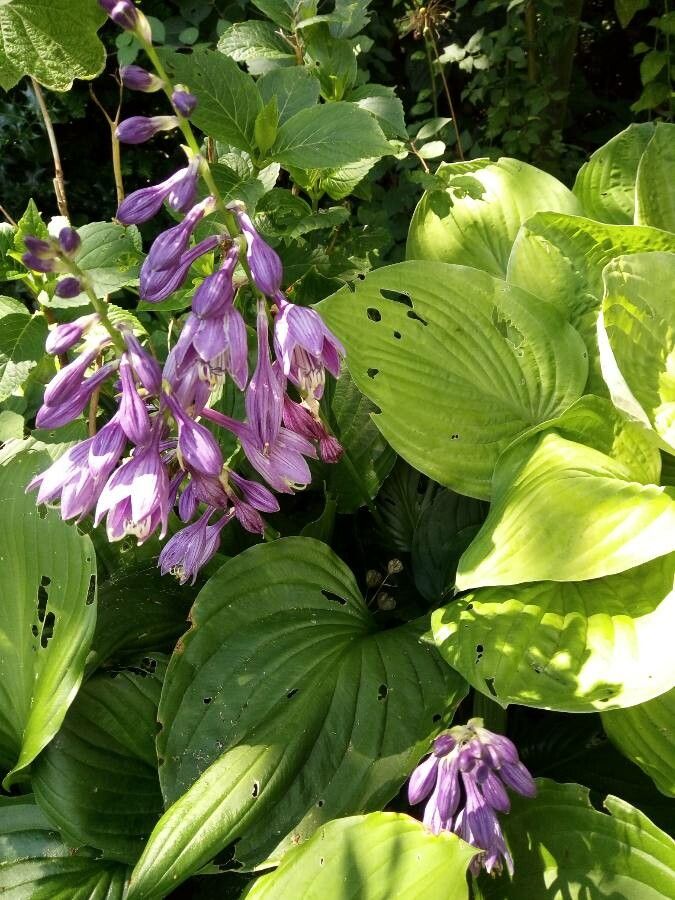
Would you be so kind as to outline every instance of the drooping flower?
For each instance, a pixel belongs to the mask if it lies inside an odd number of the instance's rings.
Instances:
[[[175,268],[177,261],[187,249],[189,240],[197,224],[201,219],[215,208],[215,201],[213,197],[209,196],[192,207],[181,222],[163,232],[156,238],[151,247],[141,269],[141,280],[144,272],[162,270]]]
[[[136,32],[140,38],[150,44],[152,37],[150,27],[146,18],[135,6],[132,0],[98,0],[99,4],[105,11],[113,22],[123,29]]]
[[[279,503],[271,492],[264,486],[241,476],[229,469],[226,476],[227,482],[226,492],[233,505],[235,515],[242,526],[248,531],[254,533],[264,534],[265,524],[259,512],[273,513],[279,511]]]
[[[497,816],[498,812],[507,813],[511,807],[505,785],[527,797],[536,796],[536,786],[529,772],[519,759],[516,748],[511,741],[484,728],[481,718],[470,719],[466,726],[457,726],[435,738],[431,754],[419,764],[410,777],[407,796],[412,806],[427,799],[423,819],[426,826],[435,833],[445,830],[451,831],[484,852],[472,862],[472,870],[476,875],[482,866],[488,873],[501,871],[503,863],[513,875],[513,861],[505,842]]]
[[[172,94],[172,103],[177,113],[184,118],[189,118],[197,107],[198,101],[196,96],[178,85]]]
[[[318,415],[311,412],[304,404],[294,402],[286,393],[283,403],[283,423],[290,430],[310,441],[317,441],[319,448],[319,455],[322,461],[328,463],[337,463],[343,455],[343,449],[338,440],[330,434]]]
[[[140,297],[144,300],[150,302],[159,302],[167,297],[182,285],[192,264],[201,256],[215,249],[221,241],[220,236],[214,235],[206,238],[181,255],[173,268],[159,269],[141,269]]]
[[[199,519],[192,524],[182,529],[169,539],[160,554],[158,562],[162,575],[170,572],[176,576],[180,584],[185,584],[190,580],[194,584],[200,569],[210,561],[217,551],[220,544],[220,534],[223,528],[232,519],[232,512],[227,513],[213,525],[208,524],[215,510],[209,506]]]
[[[35,421],[38,428],[55,428],[60,427],[70,422],[81,414],[94,391],[107,380],[117,367],[118,363],[114,360],[104,365],[91,375],[74,384],[67,389],[62,386],[54,390],[50,400],[46,399],[47,392],[45,390],[45,400],[37,412]],[[70,367],[66,366],[58,375]],[[54,378],[47,389],[55,382]]]
[[[122,332],[127,348],[127,355],[134,372],[141,384],[150,395],[156,395],[160,393],[162,378],[162,372],[158,363],[141,345],[131,329],[122,327]]]
[[[196,197],[198,176],[201,158],[195,155],[188,165],[180,169],[164,181],[158,184],[136,190],[127,196],[118,207],[116,218],[123,224],[141,224],[157,214],[166,200],[174,211],[182,211],[193,206]]]
[[[122,84],[129,89],[142,92],[154,92],[159,90],[163,87],[164,83],[162,79],[138,65],[127,65],[120,67],[119,71]]]
[[[177,423],[178,433],[177,454],[183,468],[200,475],[215,477],[219,476],[223,466],[223,460],[219,445],[211,433],[205,427],[190,417],[171,394],[165,394],[164,399]]]
[[[264,300],[259,300],[257,318],[258,355],[257,364],[248,386],[245,399],[248,424],[256,436],[258,444],[262,447],[273,444],[277,437],[281,428],[285,386],[285,380],[278,366],[272,364],[270,357],[268,326],[266,306]]]
[[[143,445],[149,440],[151,433],[151,419],[146,404],[140,396],[137,389],[132,366],[127,353],[122,356],[120,364],[121,398],[119,403],[118,418],[120,425],[131,442],[137,445]]]
[[[160,132],[172,130],[178,126],[178,120],[176,116],[163,115],[150,117],[140,116],[133,116],[121,122],[116,129],[116,137],[121,143],[138,144],[146,142]]]
[[[277,253],[264,240],[256,230],[250,218],[240,203],[234,203],[229,206],[236,216],[238,224],[246,239],[247,245],[247,260],[255,286],[263,293],[271,298],[280,291],[283,274],[282,263]]]
[[[72,322],[59,324],[49,332],[45,345],[46,352],[53,355],[60,354],[68,351],[79,342],[85,332],[92,326],[99,321],[99,315],[96,313],[81,317]]]

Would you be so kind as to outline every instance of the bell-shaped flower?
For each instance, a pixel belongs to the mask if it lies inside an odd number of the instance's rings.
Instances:
[[[257,441],[262,447],[273,444],[279,433],[282,421],[285,386],[285,380],[279,367],[273,365],[270,359],[268,324],[266,307],[264,300],[259,300],[257,320],[258,354],[257,365],[247,388],[245,401],[248,424],[257,437]]]
[[[227,514],[214,524],[209,526],[209,520],[215,511],[212,507],[208,507],[201,517],[194,523],[180,530],[167,541],[160,554],[158,562],[162,575],[171,572],[182,585],[190,581],[194,584],[200,569],[210,561],[217,551],[220,544],[220,534],[223,528],[232,519],[232,514]]]
[[[151,117],[139,116],[133,116],[121,122],[116,129],[116,137],[121,143],[134,144],[144,143],[162,131],[172,130],[179,125],[177,117],[164,115]]]
[[[196,155],[186,167],[179,170],[161,183],[136,190],[127,196],[118,207],[116,217],[123,225],[140,224],[154,217],[159,212],[165,199],[174,210],[180,211],[193,206],[196,195],[200,158]]]
[[[281,362],[284,374],[302,393],[318,399],[322,396],[325,378],[324,369],[328,370],[335,378],[339,377],[340,369],[340,358],[346,354],[343,345],[324,323],[318,313],[311,308],[299,306],[289,302],[280,293],[275,297],[279,311],[275,317],[274,336],[275,351]]]
[[[283,275],[283,269],[281,261],[277,253],[264,241],[255,228],[250,218],[240,203],[234,203],[229,207],[235,215],[239,226],[247,242],[247,260],[254,284],[261,292],[270,297],[274,296],[280,291]]]
[[[121,359],[120,368],[121,394],[117,416],[120,425],[131,442],[137,445],[144,445],[149,440],[151,433],[151,421],[146,403],[139,395],[134,377],[131,363],[126,352]]]
[[[182,254],[174,267],[162,270],[148,269],[141,267],[140,284],[140,298],[149,302],[158,302],[166,298],[182,285],[192,264],[202,255],[215,249],[221,241],[220,236],[214,235],[204,239],[189,250]]]
[[[183,468],[189,471],[205,476],[219,477],[223,466],[223,460],[221,451],[217,441],[206,427],[197,422],[186,413],[171,394],[166,394],[164,399],[178,425],[178,435],[177,454]]]

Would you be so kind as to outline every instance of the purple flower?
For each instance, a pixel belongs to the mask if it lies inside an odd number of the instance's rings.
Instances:
[[[76,230],[69,226],[66,226],[59,231],[58,242],[61,249],[64,254],[69,256],[74,254],[79,248],[81,244],[81,239]]]
[[[160,392],[162,380],[162,371],[157,361],[142,347],[130,328],[123,328],[122,330],[127,349],[128,358],[136,376],[147,392],[152,395],[156,395]]]
[[[178,171],[173,177],[173,182],[167,196],[167,201],[172,210],[183,212],[192,207],[195,203],[197,192],[197,185],[202,159],[197,155],[192,157],[188,166]]]
[[[511,741],[484,728],[481,719],[476,718],[441,735],[435,740],[431,755],[420,763],[410,777],[408,788],[408,803],[415,805],[427,799],[424,814],[424,824],[436,834],[445,828],[484,852],[472,862],[472,872],[477,875],[481,865],[488,872],[501,871],[503,863],[513,875],[513,860],[506,846],[496,812],[507,813],[511,807],[505,785],[527,797],[536,796],[536,786],[528,770],[518,759],[517,750]]]
[[[279,368],[272,365],[270,358],[268,326],[266,306],[264,300],[259,300],[257,319],[258,353],[257,365],[246,392],[246,408],[248,423],[261,446],[270,445],[275,441],[281,428],[285,386],[285,380]]]
[[[236,203],[229,207],[234,213],[247,243],[247,259],[253,280],[255,285],[261,292],[270,297],[274,296],[280,291],[283,274],[282,264],[278,255],[263,239],[258,233],[248,215],[240,204]]]
[[[194,584],[200,569],[210,561],[217,551],[220,544],[220,531],[232,519],[232,514],[226,514],[216,524],[208,525],[209,520],[215,511],[211,506],[204,513],[197,521],[178,532],[167,542],[160,554],[158,562],[162,575],[170,572],[178,579],[180,584],[185,584],[189,579]]]
[[[192,248],[181,255],[175,267],[163,270],[147,269],[141,268],[141,276],[140,293],[141,299],[150,302],[158,302],[166,298],[182,285],[193,262],[204,254],[213,250],[217,247],[221,240],[220,236],[214,235],[206,238]]]
[[[189,118],[197,107],[198,103],[197,97],[186,90],[179,87],[172,92],[172,103],[177,113],[184,118]]]
[[[55,295],[61,298],[68,299],[78,296],[82,291],[82,286],[79,278],[72,276],[67,276],[58,281],[55,290]]]
[[[31,235],[27,235],[24,239],[24,243],[27,251],[32,257],[36,257],[42,259],[52,259],[55,255],[54,245],[49,241],[41,239]]]
[[[116,469],[105,485],[97,503],[95,518],[96,526],[107,514],[106,525],[107,534],[110,541],[119,540],[128,534],[135,535],[141,544],[160,527],[160,539],[166,532],[170,508],[171,488],[167,472],[159,451],[159,435],[156,429],[154,439],[144,446],[136,448],[132,456]]]
[[[338,440],[328,432],[322,421],[303,404],[294,402],[285,394],[283,402],[283,423],[290,430],[310,441],[317,441],[319,446],[319,454],[322,461],[328,463],[337,463],[343,455],[343,449]]]
[[[101,488],[121,458],[127,443],[126,435],[119,421],[119,417],[117,413],[110,421],[99,430],[92,440],[89,448],[88,463],[92,478],[101,483]]]
[[[81,339],[83,334],[94,324],[99,320],[98,314],[93,314],[81,317],[72,322],[59,324],[49,332],[45,345],[46,352],[53,355],[60,354],[68,351]]]
[[[116,217],[123,225],[140,224],[148,220],[158,213],[165,199],[174,210],[181,211],[192,206],[196,197],[198,176],[200,163],[200,156],[194,156],[188,166],[181,169],[159,184],[140,189],[127,196],[118,207]]]
[[[178,119],[174,116],[156,116],[152,117],[134,116],[121,122],[116,128],[116,137],[121,143],[136,144],[144,143],[160,132],[171,130],[178,126]]]
[[[113,22],[125,30],[134,31],[141,40],[149,44],[152,40],[151,29],[147,19],[135,6],[132,0],[98,0],[99,4],[105,11]]]
[[[209,197],[197,204],[188,212],[183,221],[160,234],[153,243],[141,269],[141,281],[145,273],[176,268],[177,262],[187,249],[190,238],[198,222],[207,214],[213,210],[215,203],[213,197]]]
[[[263,534],[265,530],[265,523],[259,512],[273,513],[279,510],[278,502],[272,493],[262,485],[244,478],[231,470],[227,473],[229,485],[227,489],[227,494],[233,505],[234,512],[241,525],[249,532]]]
[[[319,315],[315,310],[290,303],[279,293],[275,298],[279,308],[275,321],[275,351],[282,364],[283,372],[300,391],[318,400],[322,396],[325,378],[324,369],[328,370],[335,378],[339,377],[340,369],[340,357],[345,355],[344,347],[323,322]]]
[[[206,476],[216,477],[220,475],[223,465],[223,460],[219,445],[211,433],[202,425],[190,418],[171,394],[167,394],[164,399],[178,425],[178,440],[177,451],[181,466],[191,472]]]
[[[36,503],[41,504],[52,502],[57,498],[61,499],[61,516],[65,520],[86,514],[96,502],[95,483],[90,474],[88,463],[89,450],[93,439],[89,438],[70,448],[47,469],[34,478],[27,487],[27,491],[39,488]]]
[[[52,258],[47,258],[39,257],[30,252],[26,252],[21,257],[22,261],[26,267],[44,274],[56,271],[58,267],[57,261]]]
[[[118,412],[118,422],[131,442],[137,445],[143,445],[149,440],[151,433],[151,422],[146,404],[141,398],[137,389],[128,355],[125,353],[122,357],[120,364],[121,395]]]
[[[124,86],[131,90],[146,92],[155,92],[162,88],[164,83],[161,78],[136,65],[121,66],[119,71],[121,80]]]

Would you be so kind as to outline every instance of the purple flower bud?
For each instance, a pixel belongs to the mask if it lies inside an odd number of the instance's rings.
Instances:
[[[25,248],[31,256],[43,259],[49,259],[54,258],[55,254],[54,245],[50,242],[28,234],[24,239]]]
[[[141,299],[150,302],[158,302],[166,298],[182,285],[193,262],[202,255],[215,249],[221,241],[220,236],[214,235],[203,240],[181,256],[175,268],[160,270],[145,267],[146,260],[141,268],[140,283],[140,293]]]
[[[206,428],[189,417],[171,394],[165,395],[166,403],[178,425],[178,455],[182,466],[192,472],[207,476],[219,476],[223,466],[223,460],[219,445],[211,433]]]
[[[189,118],[197,107],[198,103],[197,97],[186,90],[178,87],[172,94],[172,101],[174,108],[178,114],[184,118]]]
[[[182,521],[187,522],[192,519],[197,508],[198,503],[198,499],[196,495],[194,484],[194,480],[191,479],[187,486],[180,495],[178,502],[178,514]]]
[[[101,482],[101,488],[119,461],[124,451],[127,441],[126,435],[119,421],[118,414],[101,428],[91,442],[88,459],[89,469],[93,478]]]
[[[327,463],[337,463],[343,455],[343,449],[339,442],[334,436],[330,435],[319,418],[315,417],[303,404],[295,403],[285,394],[283,405],[283,421],[285,426],[291,430],[309,440],[318,441],[320,458]]]
[[[498,776],[492,770],[488,769],[484,779],[480,784],[480,789],[485,800],[496,811],[508,813],[510,809],[510,800],[502,782]]]
[[[319,440],[319,454],[320,458],[324,463],[335,464],[339,462],[343,455],[344,451],[342,446],[334,436],[327,435]]]
[[[255,285],[261,292],[270,297],[274,296],[280,291],[283,274],[282,264],[278,255],[263,239],[256,230],[250,218],[240,204],[234,204],[229,207],[234,213],[247,243],[247,259],[253,280]]]
[[[192,304],[192,311],[201,318],[215,317],[223,314],[226,306],[232,302],[234,295],[232,276],[236,263],[238,252],[236,245],[229,250],[221,268],[204,279],[195,292]]]
[[[151,436],[151,423],[147,407],[137,391],[130,362],[126,352],[122,357],[120,364],[120,375],[122,390],[117,417],[120,425],[131,442],[137,445],[145,445]]]
[[[257,325],[258,347],[258,358],[257,365],[246,392],[246,411],[249,424],[262,446],[272,444],[278,436],[282,421],[285,381],[279,369],[274,367],[270,360],[267,313],[264,300],[260,300],[258,304]]]
[[[146,92],[155,92],[159,90],[163,87],[164,83],[162,79],[137,65],[127,65],[120,68],[120,77],[124,86],[131,90]]]
[[[456,741],[449,733],[444,733],[436,737],[433,743],[433,753],[439,757],[447,755],[456,745]]]
[[[177,259],[186,251],[190,237],[196,226],[201,219],[215,209],[215,199],[211,195],[191,208],[182,222],[166,230],[155,239],[143,264],[143,269],[157,271],[175,268]]]
[[[127,348],[128,356],[135,374],[148,393],[154,395],[159,394],[161,388],[162,374],[159,364],[147,351],[142,348],[138,340],[130,329],[123,329],[123,335]]]
[[[59,370],[47,385],[44,392],[44,403],[51,405],[57,403],[80,386],[87,370],[99,352],[100,347],[94,347],[87,352],[81,354],[74,360]]]
[[[410,777],[408,785],[408,801],[410,805],[416,805],[426,798],[432,791],[436,783],[438,765],[439,759],[432,753],[416,767]]]
[[[99,4],[104,10],[115,24],[127,30],[133,30],[136,26],[138,11],[131,0],[99,0]]]
[[[72,276],[66,276],[57,283],[55,290],[55,295],[64,299],[69,299],[78,296],[82,291],[82,286],[79,278]]]
[[[183,212],[192,207],[195,203],[197,195],[197,185],[202,159],[199,155],[192,157],[188,166],[180,170],[173,177],[171,187],[167,196],[167,202],[173,210]]]
[[[81,317],[70,323],[63,323],[57,326],[50,331],[46,340],[45,347],[46,352],[53,355],[64,353],[71,349],[81,338],[84,332],[100,319],[96,313],[90,315]]]
[[[117,126],[116,133],[117,138],[121,143],[136,144],[144,143],[161,131],[172,130],[178,126],[178,119],[174,116],[156,116],[152,117],[134,116],[123,121]]]
[[[65,226],[59,233],[58,240],[60,247],[64,254],[71,255],[77,251],[81,243],[80,237],[76,230],[69,226]]]
[[[263,512],[272,513],[279,511],[279,504],[275,496],[264,486],[256,482],[245,478],[230,469],[228,472],[228,478],[246,503]]]
[[[106,364],[85,380],[72,391],[61,396],[52,402],[43,404],[38,411],[35,419],[37,428],[55,428],[60,427],[70,422],[82,413],[94,390],[100,386],[111,374],[117,366],[118,362],[114,361]]]
[[[55,259],[51,258],[41,258],[29,252],[27,252],[22,255],[22,261],[26,267],[43,274],[52,272],[57,270],[57,263]]]
[[[506,763],[497,771],[501,779],[508,787],[524,796],[533,797],[536,795],[536,785],[531,775],[522,762],[518,761],[517,763]]]
[[[194,584],[200,569],[210,561],[217,551],[220,543],[220,531],[231,520],[231,514],[223,517],[214,525],[207,524],[215,510],[210,506],[196,522],[176,533],[166,544],[160,554],[158,562],[162,575],[170,572],[176,576],[181,584],[185,584],[189,579]]]

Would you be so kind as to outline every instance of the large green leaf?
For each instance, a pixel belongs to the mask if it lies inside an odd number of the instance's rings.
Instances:
[[[30,75],[50,89],[64,91],[71,88],[74,78],[92,79],[102,71],[105,61],[105,50],[96,33],[106,17],[98,5],[90,0],[5,0],[0,5],[0,86],[8,90],[24,75]]]
[[[281,125],[270,156],[285,166],[303,169],[328,169],[357,162],[363,159],[381,157],[393,151],[374,117],[355,103],[333,102],[301,110]]]
[[[551,304],[542,303],[518,288],[478,270],[434,262],[409,261],[374,271],[353,287],[344,288],[318,306],[324,318],[345,344],[351,373],[358,387],[381,411],[373,419],[396,452],[433,479],[461,493],[480,498],[488,498],[493,470],[500,453],[515,437],[533,425],[559,414],[581,395],[587,372],[586,352],[580,338]]]
[[[40,755],[32,767],[32,786],[39,806],[70,843],[95,847],[107,857],[133,864],[140,855],[146,839],[161,814],[163,806],[158,776],[155,745],[156,715],[166,663],[165,658],[155,654],[126,667],[107,670],[96,675],[84,685],[70,708],[59,733]]]
[[[245,62],[253,72],[262,71],[260,61],[274,60],[276,64],[295,65],[295,57],[293,46],[272,23],[258,20],[238,22],[225,29],[218,42],[219,51],[237,62]]]
[[[378,632],[349,570],[325,545],[308,538],[290,538],[252,548],[227,563],[206,585],[192,609],[193,628],[177,647],[168,670],[158,716],[164,726],[158,738],[160,776],[167,801],[172,804],[156,828],[135,871],[130,897],[158,897],[194,872],[224,847],[237,838],[236,857],[247,866],[275,860],[334,816],[381,808],[396,792],[409,771],[465,692],[465,683],[442,663],[436,652],[418,641],[424,623]]]
[[[431,834],[419,822],[404,814],[379,812],[366,816],[358,816],[332,821],[322,828],[306,843],[288,853],[277,870],[258,879],[244,895],[247,900],[287,900],[292,897],[308,900],[344,900],[348,897],[360,900],[391,900],[396,897],[412,900],[464,900],[468,897],[467,870],[476,850],[451,833]]]
[[[329,390],[329,409],[330,423],[343,448],[343,457],[338,463],[322,466],[320,475],[329,494],[337,500],[339,512],[346,513],[354,512],[374,498],[396,462],[396,455],[377,429],[371,417],[375,407],[357,388],[346,367],[333,388]]]
[[[637,171],[635,222],[675,232],[675,124],[659,122],[641,158]]]
[[[655,228],[605,224],[581,217],[550,213],[539,213],[523,224],[515,240],[508,265],[507,280],[554,304],[581,334],[587,346],[591,363],[588,390],[604,391],[598,358],[596,325],[603,294],[603,268],[618,255],[657,250],[675,251],[675,235]]]
[[[164,49],[161,53],[163,61],[178,82],[185,84],[198,99],[198,105],[191,117],[191,121],[210,136],[239,149],[252,152],[255,146],[254,133],[255,120],[262,106],[261,97],[251,76],[243,72],[234,61],[221,53],[207,50],[200,50],[187,55]]]
[[[0,315],[0,401],[4,401],[15,391],[23,385],[45,354],[44,346],[47,335],[47,322],[41,313],[30,316],[24,311]]]
[[[639,161],[654,132],[654,124],[650,122],[630,125],[593,153],[577,174],[573,191],[580,201],[586,215],[601,222],[612,224],[633,225],[635,213],[635,187]]]
[[[603,453],[564,438],[553,432],[520,443],[502,457],[495,471],[493,504],[485,524],[460,561],[456,583],[459,590],[545,580],[562,581],[581,581],[618,573],[675,550],[675,489],[637,483],[629,467]]]
[[[603,727],[615,745],[620,749],[622,753],[642,768],[653,780],[660,791],[671,797],[675,797],[675,688],[649,701],[628,709],[609,712],[602,716]]]
[[[587,898],[594,900],[670,900],[675,894],[675,845],[670,837],[659,829],[635,807],[615,797],[607,797],[604,804],[610,816],[594,809],[589,800],[587,789],[575,784],[558,784],[541,778],[538,782],[538,795],[535,801],[514,798],[512,813],[504,819],[504,828],[515,862],[515,874],[512,880],[483,878],[480,883],[485,900],[565,900]]]
[[[90,848],[74,849],[63,842],[56,831],[29,795],[13,798],[0,797],[0,894],[11,900],[120,900],[124,897],[128,871],[124,866],[98,859],[98,852]]]
[[[141,256],[131,230],[110,222],[92,222],[77,229],[82,242],[77,257],[77,264],[87,275],[97,296],[102,297],[125,286],[138,283],[138,275]]]
[[[615,259],[604,271],[605,291],[602,307],[602,316],[598,326],[598,338],[601,350],[602,371],[615,404],[648,429],[654,429],[666,450],[675,454],[675,306],[672,295],[675,278],[675,253],[647,253]]]
[[[2,602],[0,614],[0,759],[4,768],[13,767],[8,782],[32,761],[57,732],[78,689],[96,620],[96,562],[91,541],[73,526],[63,523],[56,510],[36,509],[34,495],[25,495],[25,488],[33,476],[50,464],[48,454],[28,451],[0,464],[0,492],[3,514],[0,518],[0,579]]]
[[[472,266],[500,277],[504,276],[513,242],[522,223],[536,212],[548,210],[574,214],[581,214],[580,203],[569,190],[552,176],[523,162],[508,158],[502,158],[493,163],[488,160],[474,161],[470,168],[471,177],[484,189],[479,200],[469,195],[459,197],[447,190],[452,202],[443,216],[438,215],[439,207],[432,192],[425,193],[415,210],[410,227],[406,253],[408,259],[427,259]],[[439,169],[440,173],[459,165],[442,163]]]
[[[484,588],[471,592],[432,614],[433,636],[445,660],[479,690],[503,704],[514,703],[572,712],[584,712],[629,706],[649,700],[671,687],[675,680],[675,662],[670,639],[675,621],[675,553],[607,578],[575,582],[545,581],[508,587]]]
[[[319,98],[320,88],[318,79],[304,67],[294,66],[295,67],[276,69],[262,76],[257,82],[258,89],[265,104],[276,98],[280,123],[284,123],[302,109],[315,107]]]

